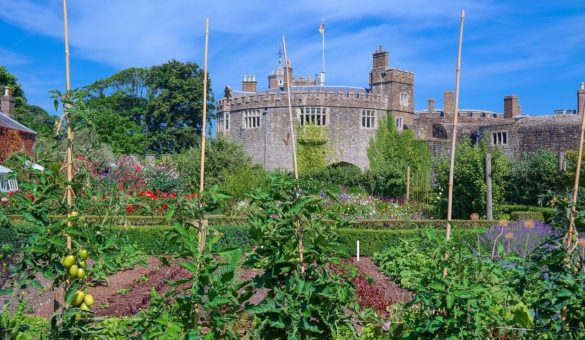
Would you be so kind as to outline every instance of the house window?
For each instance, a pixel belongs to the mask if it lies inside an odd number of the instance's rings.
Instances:
[[[403,121],[402,117],[396,117],[395,120],[397,130],[401,131],[402,129],[403,131]]]
[[[493,132],[492,135],[492,145],[507,145],[508,140],[506,131],[502,131],[500,132]]]
[[[400,106],[403,107],[408,107],[410,103],[410,95],[406,92],[401,92],[400,95]]]
[[[364,128],[368,128],[372,129],[376,127],[376,112],[373,110],[369,110],[363,109],[365,110],[361,110],[361,127]]]
[[[327,125],[327,117],[328,109],[323,107],[301,107],[298,111],[298,117],[301,125],[312,125],[323,126]]]
[[[259,128],[260,126],[260,111],[261,110],[258,109],[254,110],[248,110],[244,111],[243,116],[242,124],[244,129]]]

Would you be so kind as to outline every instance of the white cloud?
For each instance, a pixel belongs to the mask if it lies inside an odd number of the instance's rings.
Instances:
[[[14,52],[3,48],[0,48],[0,65],[9,66],[14,66],[28,64],[30,61],[28,57]]]

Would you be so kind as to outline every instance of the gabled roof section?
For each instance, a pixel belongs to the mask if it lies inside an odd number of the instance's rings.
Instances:
[[[2,112],[0,112],[0,127],[3,127],[8,129],[12,129],[32,134],[37,134],[36,132],[20,123],[6,114]]]

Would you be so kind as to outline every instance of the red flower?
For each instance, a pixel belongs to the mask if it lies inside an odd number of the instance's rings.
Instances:
[[[127,212],[128,213],[130,214],[134,212],[135,210],[131,204],[128,204],[126,208]]]

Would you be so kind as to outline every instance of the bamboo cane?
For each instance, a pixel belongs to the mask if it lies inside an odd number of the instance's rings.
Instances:
[[[207,104],[207,84],[208,44],[208,32],[209,22],[208,17],[206,17],[205,28],[205,36],[204,59],[203,91],[203,106],[202,129],[201,154],[200,171],[200,200],[203,200],[204,184],[205,156],[206,140],[206,126]],[[202,254],[205,247],[206,239],[206,220],[202,218],[199,222],[199,257]]]
[[[66,174],[68,183],[66,189],[67,211],[69,217],[71,216],[73,208],[73,191],[71,183],[73,178],[73,171],[72,167],[73,159],[73,137],[71,116],[70,109],[70,105],[67,101],[65,104],[65,112],[64,112],[67,123],[67,144],[66,157],[67,161]],[[64,26],[65,52],[66,80],[66,101],[70,99],[71,84],[70,83],[70,65],[69,50],[68,27],[67,1],[63,0]],[[67,235],[67,248],[70,252],[72,248],[72,239],[70,235]],[[67,225],[71,228],[72,222],[68,221]]]
[[[296,137],[294,129],[294,125],[291,100],[291,93],[290,89],[291,85],[291,81],[288,69],[290,65],[287,55],[285,36],[283,35],[282,39],[285,64],[285,80],[287,93],[289,116],[289,124],[292,148],[293,170],[295,179],[298,179],[298,170],[296,152]],[[304,259],[303,232],[301,223],[298,219],[295,223],[295,232],[298,242],[298,249],[301,275],[305,272],[306,267]]]
[[[454,169],[455,162],[456,142],[458,115],[460,72],[461,55],[464,20],[464,10],[461,10],[461,16],[459,36],[458,54],[456,68],[456,82],[455,105],[455,110],[453,120],[453,129],[451,145],[450,171],[449,176],[448,201],[447,222],[446,239],[449,240],[451,236],[452,205],[453,201]]]
[[[580,174],[582,162],[583,150],[583,144],[585,136],[585,110],[579,113],[581,114],[581,121],[580,136],[578,154],[572,197],[571,201],[572,205],[570,210],[569,221],[569,227],[564,239],[565,248],[569,252],[568,256],[570,256],[570,253],[575,249],[576,245],[574,242],[577,237],[577,231],[575,225],[576,204],[578,197],[578,191],[580,179]]]
[[[449,175],[448,200],[447,222],[446,229],[446,241],[450,240],[451,234],[452,205],[453,201],[454,167],[455,163],[456,141],[457,130],[459,98],[460,69],[462,44],[464,20],[464,9],[461,13],[459,36],[458,52],[456,68],[456,83],[455,104],[453,122],[453,129],[451,147],[450,172]],[[447,276],[447,269],[446,266],[443,270],[443,277]],[[449,255],[447,251],[444,256],[445,261],[448,261]]]
[[[285,63],[285,79],[287,94],[288,101],[289,119],[289,124],[291,140],[292,150],[293,167],[294,175],[295,179],[298,179],[297,154],[296,156],[296,137],[294,129],[292,109],[291,99],[290,82],[288,69],[289,65],[289,61],[287,57],[287,51],[286,47],[285,36],[283,35],[282,39],[284,55]]]
[[[410,170],[411,170],[410,166],[407,167],[406,178],[406,192],[405,199],[406,203],[408,203],[410,198]]]

